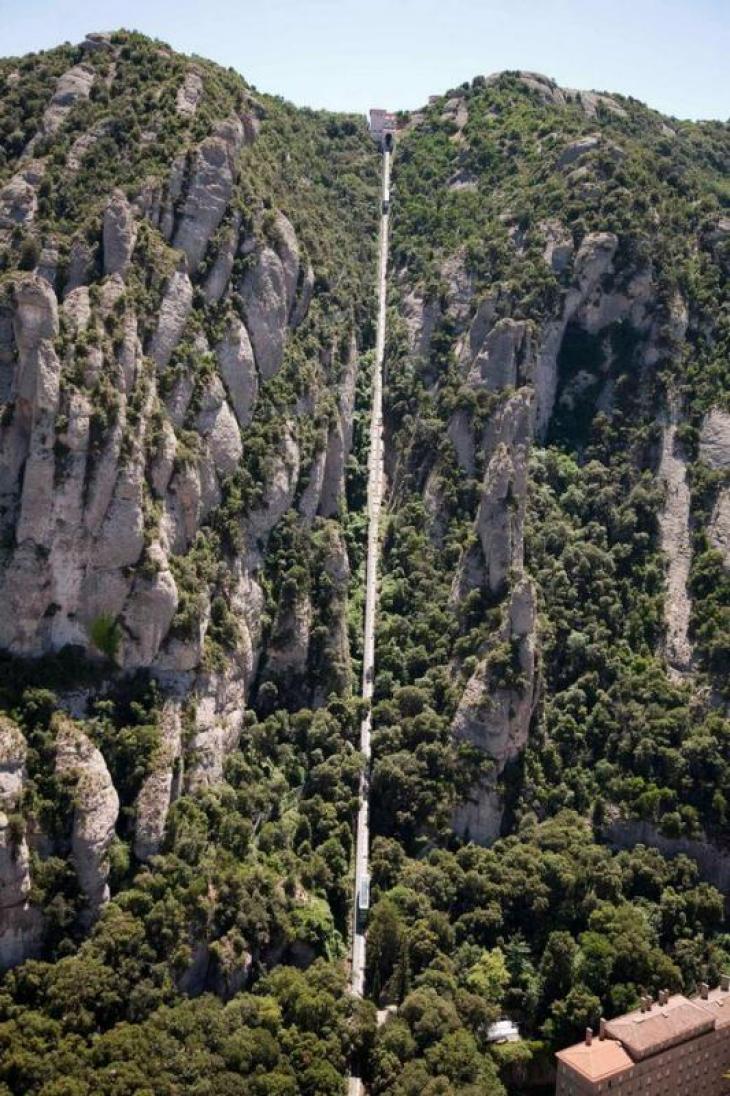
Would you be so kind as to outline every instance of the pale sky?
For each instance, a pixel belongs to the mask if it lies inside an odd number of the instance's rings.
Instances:
[[[364,112],[371,106],[406,109],[421,106],[429,97],[472,77],[504,69],[529,69],[550,75],[563,86],[623,92],[678,118],[730,118],[730,0],[445,0],[197,0],[0,0],[0,55],[16,55],[83,38],[86,31],[127,27],[164,40],[183,53],[194,52],[235,68],[262,91],[279,94],[300,105]]]

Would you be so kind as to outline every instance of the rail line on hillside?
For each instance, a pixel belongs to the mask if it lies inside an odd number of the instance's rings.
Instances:
[[[380,546],[380,521],[384,485],[382,391],[386,325],[387,269],[391,151],[387,144],[382,153],[382,178],[378,257],[378,308],[375,358],[373,371],[368,472],[367,512],[368,520],[362,680],[362,696],[366,706],[360,729],[360,748],[365,760],[360,782],[356,838],[350,988],[353,996],[362,997],[364,993],[366,945],[364,918],[369,904],[369,812],[372,702],[375,664],[375,624],[377,611]],[[349,1075],[348,1096],[360,1096],[363,1090],[361,1079],[354,1072]]]

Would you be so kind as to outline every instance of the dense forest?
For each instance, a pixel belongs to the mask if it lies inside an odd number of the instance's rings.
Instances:
[[[237,74],[132,32],[119,32],[0,63],[0,1017],[0,1093],[9,1096],[338,1096],[353,1062],[373,1095],[474,1096],[551,1092],[553,1050],[661,988],[690,990],[730,969],[724,893],[730,883],[728,670],[730,662],[730,133],[726,124],[679,122],[622,96],[565,90],[530,72],[476,78],[399,119],[393,177],[385,394],[387,498],[376,647],[366,999],[347,993],[357,802],[369,407],[374,338],[379,155],[362,118],[297,108],[250,86]],[[520,1042],[492,1043],[490,1025],[507,1016],[520,1026]]]

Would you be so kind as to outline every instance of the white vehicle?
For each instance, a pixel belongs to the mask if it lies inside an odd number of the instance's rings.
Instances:
[[[370,878],[366,875],[362,880],[360,885],[358,897],[358,907],[360,911],[366,911],[369,909],[370,901]]]

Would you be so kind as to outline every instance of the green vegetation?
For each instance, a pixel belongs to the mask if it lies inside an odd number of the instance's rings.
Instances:
[[[386,410],[390,482],[376,656],[372,782],[372,908],[369,916],[366,1002],[345,994],[362,703],[352,695],[360,666],[378,160],[360,119],[297,108],[251,88],[236,74],[195,58],[205,92],[195,117],[178,115],[174,101],[190,61],[135,33],[118,33],[118,60],[66,46],[29,58],[0,60],[0,187],[19,171],[60,74],[83,59],[97,74],[91,99],[76,103],[60,130],[32,146],[45,165],[33,229],[12,232],[0,259],[2,297],[51,245],[59,252],[59,280],[84,255],[93,309],[102,299],[101,225],[108,194],[120,186],[131,201],[164,196],[174,161],[189,171],[193,147],[233,113],[260,130],[239,156],[233,201],[194,281],[193,305],[183,336],[156,382],[163,400],[190,381],[190,401],[175,428],[174,473],[195,472],[202,451],[198,418],[216,371],[214,349],[244,306],[237,289],[220,302],[207,301],[201,285],[235,216],[242,228],[232,278],[238,288],[257,245],[277,245],[277,210],[289,217],[316,282],[307,319],[288,337],[281,370],[261,386],[239,466],[216,482],[216,500],[170,564],[178,595],[170,636],[213,683],[250,671],[242,733],[218,783],[184,784],[195,755],[195,695],[182,703],[183,754],[169,776],[175,790],[161,849],[145,863],[134,854],[140,789],[162,762],[167,675],[117,672],[125,619],[101,613],[89,633],[108,665],[72,647],[37,661],[0,657],[0,704],[26,736],[28,779],[9,836],[30,843],[32,903],[44,913],[42,953],[0,980],[0,1096],[331,1096],[342,1095],[347,1061],[356,1059],[374,1096],[498,1096],[540,1090],[553,1051],[602,1015],[626,1010],[643,993],[713,981],[730,962],[723,899],[685,855],[669,860],[642,846],[616,853],[602,841],[617,815],[650,823],[666,836],[727,842],[730,727],[722,712],[730,662],[730,579],[705,530],[727,476],[700,463],[697,436],[706,409],[729,404],[728,241],[717,228],[730,203],[728,126],[671,122],[627,98],[589,117],[578,103],[546,103],[513,74],[464,86],[426,108],[418,125],[405,119],[395,162]],[[491,295],[495,317],[523,321],[533,346],[559,311],[570,278],[544,261],[545,223],[560,220],[575,251],[589,232],[612,231],[620,240],[608,291],[650,267],[655,311],[640,331],[624,318],[593,332],[572,322],[561,339],[554,415],[529,457],[526,498],[509,494],[505,506],[524,517],[524,565],[537,590],[539,683],[527,747],[501,776],[506,835],[486,850],[453,835],[453,810],[494,768],[489,757],[452,736],[455,711],[475,668],[483,662],[493,686],[516,696],[524,684],[517,639],[504,633],[514,573],[494,590],[472,574],[488,434],[515,392],[466,382],[464,349],[477,306]],[[65,316],[58,339],[62,392],[89,400],[91,471],[100,461],[120,420],[123,385],[114,365],[130,316],[144,346],[155,329],[166,282],[180,260],[153,219],[142,219],[124,290],[98,324],[79,334]],[[91,927],[71,857],[74,787],[55,772],[56,710],[89,697],[83,728],[103,755],[120,798],[120,815],[109,853],[111,900]],[[694,677],[677,681],[663,660],[665,565],[659,549],[658,416],[669,395],[677,401],[692,493]],[[339,387],[354,337],[361,353],[345,497],[336,516],[305,521],[298,509],[338,412]],[[166,423],[161,404],[146,412],[153,368],[146,360],[126,400],[121,460],[163,455]],[[144,482],[143,559],[125,578],[153,582],[164,514],[160,493]],[[406,319],[419,294],[434,322],[427,353],[412,351]],[[508,1014],[526,1036],[518,1046],[492,1046],[489,1025]],[[267,539],[256,534],[275,481],[286,500]],[[566,145],[596,132],[601,140],[567,171],[559,164]],[[449,425],[462,412],[474,453],[458,453]],[[64,409],[55,421],[61,478],[70,453]],[[242,586],[243,561],[251,558],[261,593]],[[300,455],[290,484],[281,457],[289,445]],[[679,298],[690,314],[686,341],[677,336]],[[376,1006],[394,1013],[377,1027]]]
[[[97,649],[111,661],[115,660],[121,640],[119,625],[113,618],[106,614],[103,614],[93,620],[89,630],[90,637]]]

